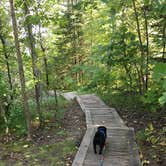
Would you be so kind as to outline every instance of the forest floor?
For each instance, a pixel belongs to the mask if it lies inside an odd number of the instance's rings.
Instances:
[[[86,130],[86,126],[84,113],[83,113],[78,105],[75,101],[71,101],[73,102],[65,106],[65,111],[66,110],[62,119],[60,122],[55,122],[55,120],[49,120],[46,124],[45,128],[42,130],[34,130],[33,137],[33,142],[26,141],[26,138],[20,138],[18,139],[13,137],[9,142],[7,138],[1,138],[0,145],[0,166],[21,166],[23,165],[28,166],[32,165],[39,166],[70,166],[73,160],[79,146]]]
[[[130,111],[126,109],[117,109],[120,115],[128,127],[133,127],[135,131],[136,135],[136,140],[138,145],[140,149],[140,155],[142,163],[143,166],[165,166],[166,164],[166,122],[166,117],[164,113],[164,111],[159,111],[155,113],[153,113],[142,111]]]
[[[21,166],[23,165],[28,166],[32,165],[39,166],[71,166],[72,162],[80,144],[84,134],[86,130],[85,116],[81,109],[75,101],[73,101],[64,106],[64,113],[63,118],[57,121],[56,122],[54,118],[46,119],[46,124],[44,130],[38,130],[34,128],[33,138],[33,142],[27,141],[25,137],[17,138],[18,137],[8,136],[11,138],[0,136],[0,166]],[[124,121],[127,126],[135,129],[137,143],[140,149],[140,155],[143,166],[166,166],[166,157],[165,153],[166,149],[166,128],[165,124],[166,119],[164,111],[159,111],[153,114],[147,111],[130,111],[127,109],[120,109],[116,108],[121,117]]]

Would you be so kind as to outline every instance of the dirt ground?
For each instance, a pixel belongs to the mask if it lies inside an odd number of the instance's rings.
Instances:
[[[85,116],[78,104],[74,101],[65,106],[65,110],[64,117],[61,121],[56,123],[54,119],[47,122],[43,130],[38,130],[34,128],[33,138],[32,142],[28,143],[24,137],[23,138],[11,137],[9,141],[8,138],[1,138],[0,147],[0,166],[10,166],[10,165],[14,166],[23,165],[27,166],[31,165],[42,166],[52,165],[61,166],[71,166],[76,153],[79,146],[86,130]]]
[[[136,111],[130,111],[123,109],[119,110],[118,111],[118,112],[124,121],[127,126],[132,127],[134,128],[136,135],[136,140],[138,145],[140,149],[140,155],[142,163],[143,166],[166,166],[166,130],[165,132],[166,126],[166,118],[165,111],[162,110],[152,114],[153,113],[142,111],[144,112]]]
[[[63,120],[59,123],[61,124],[60,127],[62,131],[66,131],[64,132],[68,134],[66,135],[61,134],[57,136],[51,133],[56,133],[51,131],[55,129],[47,130],[46,132],[43,136],[43,140],[39,138],[43,135],[40,133],[39,132],[40,137],[38,136],[37,140],[38,144],[48,144],[48,142],[51,144],[58,141],[65,140],[73,140],[74,143],[76,147],[80,147],[79,146],[85,133],[86,129],[85,115],[76,101],[72,101],[71,103],[67,105],[65,109],[66,109]],[[64,159],[66,162],[66,166],[71,166],[76,153],[75,151],[73,154],[66,156],[66,158]],[[49,134],[49,138],[48,140],[48,136]]]
[[[72,137],[75,141],[75,145],[78,147],[79,147],[86,130],[86,124],[85,115],[76,101],[73,101],[69,106],[69,108],[67,112],[65,114],[63,124],[64,129],[68,131],[68,137]],[[74,158],[76,153],[75,153],[70,157],[70,161],[69,163],[71,164]]]

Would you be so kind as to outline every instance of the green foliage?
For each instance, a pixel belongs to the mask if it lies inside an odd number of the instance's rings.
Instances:
[[[52,145],[47,144],[38,146],[30,143],[24,140],[17,142],[11,144],[5,145],[0,143],[0,145],[3,149],[7,149],[2,153],[1,157],[4,159],[0,161],[0,165],[3,165],[3,162],[4,160],[4,166],[6,162],[7,163],[5,155],[7,156],[9,153],[16,154],[20,154],[20,155],[16,157],[21,158],[19,157],[24,158],[24,161],[23,160],[19,160],[15,161],[15,164],[13,162],[12,165],[24,165],[23,164],[26,159],[28,165],[41,165],[44,163],[47,165],[53,166],[55,165],[59,166],[67,164],[66,163],[65,159],[69,156],[76,152],[76,148],[73,141],[71,140],[61,140],[51,144]],[[60,147],[60,151],[59,149]]]
[[[15,11],[18,22],[20,46],[24,65],[26,81],[26,89],[30,98],[33,91],[36,81],[40,82],[42,86],[42,90],[54,89],[55,90],[77,90],[88,91],[99,94],[106,100],[116,106],[129,108],[137,106],[152,112],[164,107],[166,102],[166,68],[165,63],[160,63],[152,61],[156,57],[163,58],[165,43],[164,35],[165,19],[165,1],[153,0],[135,1],[140,29],[140,37],[138,34],[137,21],[132,1],[112,0],[94,0],[73,1],[40,1],[26,0],[30,14],[24,17],[24,6],[22,1],[18,0],[15,3]],[[22,108],[15,104],[21,100],[21,90],[15,56],[16,51],[13,45],[11,18],[7,2],[2,0],[0,7],[0,21],[2,22],[0,26],[0,37],[3,36],[6,42],[6,48],[8,59],[4,56],[3,42],[0,40],[0,68],[2,72],[0,74],[0,97],[1,105],[5,106],[11,93],[14,92],[14,104],[11,108],[8,122],[10,127],[20,129],[24,134],[24,117]],[[27,24],[31,24],[33,31],[32,35],[35,40],[35,46],[38,57],[36,63],[37,67],[41,71],[37,71],[40,77],[37,81],[33,76],[31,59],[27,36]],[[42,109],[44,116],[48,119],[54,116],[54,98],[46,98],[42,104]],[[36,104],[34,99],[29,101],[32,121],[38,118],[36,112]],[[7,61],[11,70],[11,74],[13,86],[12,92],[9,89]],[[63,116],[64,109],[60,107],[57,111],[57,118],[61,119]],[[1,128],[4,121],[3,116],[1,114]],[[44,110],[49,107],[50,113]],[[48,86],[46,80],[46,74],[48,77]],[[19,121],[21,116],[23,121]],[[141,37],[142,47],[140,42]]]
[[[154,146],[155,148],[155,145],[163,145],[163,140],[164,142],[165,138],[163,138],[163,134],[165,133],[164,128],[162,128],[158,131],[154,128],[152,123],[151,123],[144,129],[142,129],[138,131],[136,136],[138,140],[139,141],[143,144],[150,144]]]
[[[146,109],[147,107],[148,111],[153,112],[154,112],[160,108],[160,106],[158,101],[159,95],[160,97],[160,92],[156,90],[149,90],[145,95],[141,97],[142,102],[144,105]]]
[[[66,111],[65,107],[68,102],[62,97],[58,97],[58,108],[56,111],[55,102],[55,98],[53,97],[48,97],[44,99],[41,107],[43,112],[43,116],[44,118],[46,123],[53,120],[55,121],[55,116],[58,123],[59,122],[60,123],[64,116],[65,111]],[[25,116],[23,111],[22,104],[20,103],[13,103],[13,105],[11,107],[10,113],[8,119],[8,125],[10,133],[19,136],[25,136],[27,131],[26,126]],[[35,109],[36,109],[36,105],[34,99],[30,99],[29,102],[32,124],[35,125],[39,125],[39,118],[37,113]],[[0,123],[1,131],[2,135],[5,131],[4,130],[4,126],[5,126],[3,118],[0,118]]]
[[[4,80],[3,77],[2,73],[0,73],[0,98],[1,98],[5,95],[6,91],[6,85]]]
[[[163,105],[166,103],[166,65],[163,63],[157,63],[155,66],[153,74],[154,79],[155,79],[160,86],[161,95],[158,99],[160,104]]]
[[[30,15],[26,17],[26,22],[24,23],[28,24],[37,25],[40,23],[40,17],[37,15]]]
[[[108,93],[104,95],[102,95],[102,99],[107,103],[111,105],[113,107],[118,108],[116,109],[121,109],[133,111],[142,111],[143,109],[143,103],[139,95],[140,94],[132,94],[131,92],[131,94],[127,92],[122,93],[120,90],[111,90],[111,93]]]
[[[20,103],[19,104],[17,103],[18,104],[13,104],[11,108],[11,112],[9,117],[8,120],[8,124],[11,132],[16,134],[17,135],[22,136],[26,134],[26,125],[25,116],[23,110],[23,109]]]
[[[165,92],[163,94],[162,92],[162,96],[159,98],[159,102],[162,106],[163,105],[166,103],[166,92]]]
[[[147,136],[144,129],[140,130],[137,132],[136,138],[140,141],[143,142],[146,142],[147,138]]]
[[[165,63],[156,63],[155,66],[153,76],[157,81],[159,81],[163,80],[163,82],[166,76],[166,67]]]
[[[5,112],[5,108],[7,107],[8,103],[7,104],[8,100],[7,102],[8,98],[8,94],[9,94],[5,81],[3,77],[3,75],[0,71],[0,131],[5,132],[5,130],[8,124],[6,124],[5,119],[7,114]]]

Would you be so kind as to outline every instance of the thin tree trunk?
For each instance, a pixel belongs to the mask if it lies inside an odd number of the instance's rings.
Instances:
[[[3,110],[2,102],[0,102],[0,112],[1,112],[5,123],[6,129],[5,130],[5,134],[8,134],[9,132],[8,122],[5,112],[4,108]]]
[[[25,115],[27,127],[27,131],[28,139],[31,139],[31,130],[30,115],[28,103],[26,91],[25,80],[23,65],[22,58],[21,54],[19,41],[18,38],[18,29],[16,19],[14,5],[13,0],[9,0],[10,6],[11,15],[12,19],[13,30],[15,42],[16,51],[17,55],[18,66],[20,78],[21,85],[21,89],[23,100],[23,107]]]
[[[149,67],[148,69],[149,63],[149,39],[148,26],[147,13],[145,12],[147,12],[144,6],[143,10],[144,14],[145,24],[146,38],[146,48],[147,46],[146,51],[146,78],[145,82],[146,92],[148,89],[148,80],[149,78],[148,79],[149,73],[148,75],[149,71]]]
[[[44,56],[44,60],[43,58],[44,62],[45,72],[46,83],[47,87],[47,92],[49,89],[49,81],[48,68],[47,58],[45,54],[45,51],[43,52]]]
[[[125,63],[124,66],[127,76],[128,74],[130,85],[130,92],[132,89],[132,77],[130,73],[130,71]]]
[[[13,90],[13,86],[11,76],[11,74],[9,62],[9,57],[7,51],[6,41],[3,34],[2,27],[2,22],[0,19],[0,39],[3,47],[3,51],[4,55],[6,62],[5,60],[6,64],[8,79],[9,87],[11,91]],[[10,99],[13,100],[13,96],[14,95],[10,94]]]
[[[49,86],[49,79],[48,68],[48,64],[46,54],[46,50],[43,45],[42,41],[42,37],[40,29],[40,26],[39,29],[39,34],[40,46],[44,56],[43,61],[44,61],[45,75],[47,90],[48,92]]]
[[[5,112],[4,108],[3,110],[2,102],[0,100],[0,111],[2,114],[5,124],[6,127],[5,134],[8,134],[9,132],[8,122]]]
[[[166,34],[165,36],[166,32],[166,22],[164,22],[163,31],[163,53],[162,57],[164,61],[165,55],[165,50],[166,44],[165,39],[166,41]]]
[[[126,62],[123,63],[127,76],[129,77],[130,83],[130,92],[132,88],[132,79],[130,71],[127,66]],[[123,46],[124,44],[123,48],[124,46],[124,52],[123,50],[124,57],[127,57],[126,50],[125,36],[125,32],[123,32],[123,37],[124,35],[123,40]]]
[[[38,70],[36,65],[37,59],[37,54],[35,48],[35,44],[32,32],[32,26],[28,19],[26,23],[26,24],[28,32],[29,43],[29,47],[31,52],[32,62],[32,68],[34,77],[35,85],[35,96],[36,100],[37,110],[39,117],[40,122],[40,126],[44,125],[44,123],[42,113],[40,106],[40,92],[39,75],[39,70]],[[27,4],[26,0],[23,0],[24,4],[25,16],[29,15],[30,14]]]
[[[43,53],[44,68],[45,70],[45,77],[47,92],[49,89],[49,75],[48,71],[49,73],[48,68],[48,62],[46,54],[46,49],[43,44],[42,36],[41,27],[41,22],[39,22],[39,34],[38,32],[39,36],[39,41],[40,47]],[[40,9],[41,8],[40,1],[36,2],[38,3],[38,5],[36,9],[36,13],[38,16],[38,9]]]
[[[141,36],[140,26],[139,21],[138,15],[135,3],[135,0],[132,0],[133,4],[134,11],[137,27],[137,31],[140,45],[138,46],[140,46],[141,58],[141,71],[140,69],[141,77],[142,84],[143,88],[142,86],[143,91],[143,95],[144,93],[145,86],[144,75],[143,71],[144,69],[144,54],[142,41]]]
[[[54,89],[54,93],[55,101],[55,107],[57,110],[58,106],[58,98],[57,91],[58,90]]]
[[[138,81],[138,86],[140,94],[141,96],[143,93],[142,87],[141,74],[139,70],[137,65],[135,64],[136,71],[137,71],[138,80],[137,83]]]

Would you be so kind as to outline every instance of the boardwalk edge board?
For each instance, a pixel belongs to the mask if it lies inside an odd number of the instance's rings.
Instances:
[[[88,127],[82,141],[80,146],[77,152],[74,160],[72,164],[72,166],[82,166],[84,162],[84,160],[86,156],[87,151],[90,144],[91,138],[92,135],[94,131],[94,127]]]
[[[134,128],[131,128],[130,126],[129,131],[129,139],[130,137],[129,143],[131,144],[129,144],[131,149],[130,150],[130,165],[133,166],[140,166],[141,165],[139,155],[139,150],[135,140]]]

